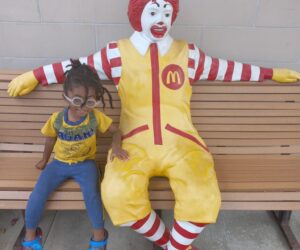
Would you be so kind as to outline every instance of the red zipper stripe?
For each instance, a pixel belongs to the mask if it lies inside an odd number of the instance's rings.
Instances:
[[[152,106],[153,110],[152,111],[153,121],[154,143],[156,145],[162,145],[162,141],[161,124],[160,100],[160,96],[159,75],[159,68],[158,51],[157,44],[153,43],[150,46],[151,65],[152,67]]]

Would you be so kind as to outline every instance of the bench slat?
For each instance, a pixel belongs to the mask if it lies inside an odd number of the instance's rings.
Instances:
[[[264,110],[266,109],[258,110],[251,109],[243,110],[236,109],[228,110],[216,109],[210,110],[192,109],[191,112],[193,117],[252,117],[276,117],[280,116],[285,117],[299,117],[299,110]],[[9,106],[9,110],[7,106],[0,106],[0,114],[29,114],[27,115],[34,114],[39,114],[43,115],[43,114],[48,116],[53,113],[59,111],[56,107],[34,107],[34,110],[32,107],[20,106]],[[113,115],[111,116],[119,115],[120,111],[119,109],[112,109],[107,107],[104,111],[107,115]]]
[[[300,125],[300,113],[298,117],[289,117],[288,119],[285,117],[227,117],[193,117],[193,123],[196,124],[249,124],[253,125],[270,124],[295,124]],[[29,115],[25,114],[18,114],[20,115],[12,114],[1,114],[0,118],[0,122],[26,122],[30,123],[39,122],[46,122],[50,115],[33,114]],[[117,116],[111,116],[114,122],[119,122],[119,117]]]
[[[268,192],[264,193],[254,192],[222,192],[222,201],[300,201],[300,193],[294,192],[287,193],[281,192]],[[70,200],[74,200],[83,201],[83,197],[82,193],[79,189],[77,192],[72,191],[68,192],[60,191],[54,193],[47,199],[50,201],[54,200],[59,201]],[[11,200],[28,200],[28,199],[32,191],[0,191],[0,199]],[[149,195],[151,200],[174,200],[174,196],[172,190],[168,190],[162,191],[163,190],[154,191],[156,190],[151,190]]]
[[[254,83],[249,84],[249,82],[235,82],[231,83],[217,82],[199,81],[199,83],[193,85],[193,93],[209,93],[246,94],[256,94],[254,93],[263,94],[279,94],[283,93],[290,94],[300,94],[300,86],[297,84],[281,84],[275,83],[271,81],[266,81],[262,83]],[[10,75],[2,76],[0,75],[0,90],[7,90],[8,85],[10,80],[11,80],[18,75]],[[40,86],[34,91],[62,91],[62,84],[54,84],[46,87]],[[104,81],[104,86],[111,92],[116,92],[116,89],[112,82],[108,81]],[[7,78],[1,80],[3,77]]]
[[[300,145],[300,139],[291,138],[287,138],[265,139],[254,138],[244,139],[226,139],[221,138],[217,139],[204,138],[206,143],[208,147],[243,146],[251,146],[253,147],[258,145],[262,147],[269,146],[273,146],[296,145]],[[43,136],[36,137],[26,136],[9,136],[0,134],[2,143],[14,143],[21,144],[25,143],[30,144],[44,144],[45,140]],[[106,148],[109,148],[109,144],[111,143],[111,137],[101,137],[98,139],[98,143],[101,149],[102,145],[107,145]],[[296,131],[295,135],[299,134]]]
[[[229,124],[225,126],[224,125],[208,124],[195,124],[195,128],[200,131],[257,131],[266,132],[273,131],[273,132],[277,131],[281,131],[285,132],[289,131],[298,132],[300,131],[300,126],[298,125],[284,125],[280,124],[260,125],[260,124],[255,126],[251,125],[241,124]],[[44,123],[39,122],[31,123],[21,122],[23,123],[5,122],[0,122],[0,129],[9,129],[13,127],[14,129],[27,130],[40,129],[43,127]]]
[[[300,145],[278,146],[264,146],[244,146],[243,147],[239,146],[211,146],[209,148],[210,152],[214,154],[236,154],[249,155],[253,154],[257,155],[262,154],[266,155],[283,154],[300,154]],[[0,150],[4,152],[7,151],[12,151],[33,152],[44,152],[44,145],[36,145],[16,144],[0,143]],[[111,148],[110,144],[106,145],[97,145],[97,150],[98,154],[105,153]]]
[[[214,101],[206,102],[195,101],[191,103],[191,109],[228,109],[226,110],[234,109],[251,109],[260,110],[265,109],[296,110],[300,110],[300,103],[296,102],[253,102],[218,102]],[[13,98],[0,98],[0,106],[17,106],[40,107],[56,107],[58,110],[66,104],[64,100],[40,99],[36,100],[32,99],[17,98],[11,99]],[[113,106],[119,109],[121,105],[119,101],[114,101]]]
[[[268,210],[272,211],[276,210],[300,210],[300,202],[226,202],[226,201],[222,203],[221,209],[226,210]],[[45,208],[48,210],[85,210],[85,206],[83,201],[53,201],[51,202],[47,202]],[[27,201],[6,201],[0,204],[0,209],[25,209],[26,207]],[[152,201],[151,203],[153,209],[174,209],[174,201]]]
[[[230,93],[194,93],[191,98],[192,101],[198,101],[202,102],[207,101],[215,101],[222,102],[227,101],[243,102],[299,102],[300,100],[299,94],[293,93],[280,93],[272,94],[274,93],[266,94],[255,94],[251,93],[251,94],[246,93],[242,95],[238,93],[234,94]],[[40,99],[59,100],[63,99],[61,91],[53,91],[49,92],[46,88],[39,91],[35,91],[27,95],[20,98],[21,99],[30,99],[33,101],[39,101],[34,99]],[[0,98],[10,98],[6,90],[0,90]],[[113,100],[119,100],[118,92],[112,92],[111,95]],[[108,101],[108,97],[104,96],[105,100]]]

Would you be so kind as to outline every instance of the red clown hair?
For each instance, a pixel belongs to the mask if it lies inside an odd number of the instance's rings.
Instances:
[[[129,1],[128,10],[128,14],[129,20],[134,30],[141,32],[142,31],[141,20],[141,16],[145,6],[150,2],[150,1],[155,2],[155,0],[131,0]],[[179,0],[164,0],[172,5],[173,9],[172,22],[172,25],[175,20],[177,16],[179,9]]]

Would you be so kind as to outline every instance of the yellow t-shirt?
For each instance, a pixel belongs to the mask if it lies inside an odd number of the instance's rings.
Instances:
[[[96,137],[97,131],[102,133],[106,132],[112,123],[112,119],[107,116],[98,110],[94,109],[88,114],[84,117],[82,117],[79,121],[75,122],[68,121],[68,109],[65,109],[61,118],[61,122],[58,122],[59,118],[59,112],[53,113],[44,126],[41,130],[42,134],[49,137],[57,137],[56,143],[54,147],[55,157],[57,160],[68,163],[74,163],[79,162],[90,159],[95,159],[96,147]],[[55,128],[55,124],[60,124],[58,127],[59,131]]]

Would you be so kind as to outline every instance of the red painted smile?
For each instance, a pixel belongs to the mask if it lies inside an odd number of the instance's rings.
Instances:
[[[159,38],[165,37],[163,36],[165,35],[167,31],[167,27],[165,26],[159,26],[155,25],[151,27],[151,33],[154,37]]]

